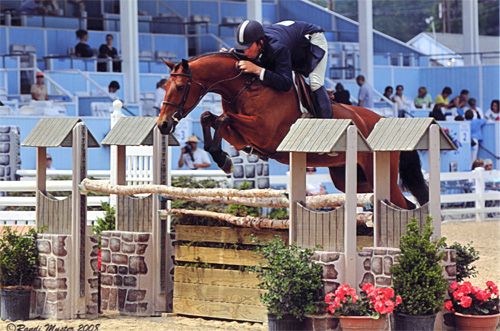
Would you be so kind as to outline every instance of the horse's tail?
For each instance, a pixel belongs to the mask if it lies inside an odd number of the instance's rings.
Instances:
[[[428,187],[422,173],[421,168],[421,162],[417,151],[404,151],[400,153],[399,168],[399,172],[403,187],[410,191],[417,200],[421,206],[429,201],[429,192]]]

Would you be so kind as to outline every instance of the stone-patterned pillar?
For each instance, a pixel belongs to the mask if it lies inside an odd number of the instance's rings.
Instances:
[[[344,273],[345,267],[344,265],[345,261],[344,254],[342,253],[334,252],[316,251],[313,257],[313,259],[317,264],[321,265],[323,269],[323,273],[322,278],[324,285],[324,294],[331,292],[336,290],[339,285],[345,281]]]
[[[101,242],[101,256],[102,260],[101,269],[101,306],[102,310],[118,311],[126,315],[145,316],[150,316],[154,314],[152,286],[153,276],[149,266],[154,262],[153,250],[149,248],[151,244],[151,233],[142,233],[118,231],[106,231],[102,233]]]
[[[364,283],[371,283],[378,287],[387,287],[392,286],[392,277],[391,268],[393,264],[398,262],[398,257],[400,253],[400,250],[396,248],[378,247],[366,247],[360,252],[358,252],[358,273],[357,277],[359,290]]]
[[[0,180],[7,181],[16,180],[16,170],[20,168],[20,144],[19,129],[14,126],[0,126]]]
[[[456,266],[456,250],[452,249],[445,249],[445,254],[442,262],[443,268],[443,275],[450,285],[453,281],[457,280],[456,279],[456,275],[457,271]]]
[[[69,256],[69,250],[71,246],[71,236],[66,235],[46,234],[38,234],[37,245],[39,252],[39,261],[38,274],[34,281],[34,289],[32,297],[31,314],[31,318],[41,317],[41,318],[64,319],[70,318],[70,302],[68,294],[68,284]]]
[[[86,251],[85,262],[87,267],[85,268],[86,272],[85,279],[86,279],[85,290],[86,314],[86,318],[98,318],[98,293],[99,289],[98,282],[98,237],[95,235],[91,235],[86,237]],[[91,233],[89,228],[86,233]]]
[[[233,171],[232,175],[233,185],[236,189],[244,183],[250,183],[252,188],[262,189],[270,187],[269,174],[269,166],[268,162],[261,159],[256,155],[246,153],[242,151],[237,151],[234,147],[230,146],[227,149],[233,163]]]

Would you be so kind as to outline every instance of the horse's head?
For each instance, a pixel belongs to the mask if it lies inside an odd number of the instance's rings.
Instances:
[[[203,86],[199,83],[193,80],[191,69],[188,61],[183,59],[181,63],[175,64],[166,60],[165,63],[171,70],[170,77],[166,84],[166,92],[159,116],[157,120],[157,124],[162,134],[169,134],[173,133],[178,122],[183,118],[188,115],[191,110],[196,106],[205,92]]]

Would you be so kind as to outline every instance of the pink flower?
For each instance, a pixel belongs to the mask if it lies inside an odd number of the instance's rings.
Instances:
[[[471,306],[472,302],[472,298],[469,297],[469,296],[466,296],[462,297],[459,304],[464,308],[469,308]]]
[[[450,285],[450,289],[453,291],[455,291],[458,287],[459,285],[457,281],[453,281]]]
[[[402,303],[402,299],[401,296],[397,295],[396,298],[396,306]]]
[[[476,298],[481,301],[486,301],[491,297],[491,293],[485,290],[479,290],[475,295]]]
[[[325,303],[331,303],[335,297],[335,294],[331,292],[325,295],[325,300],[324,298]]]
[[[447,309],[449,311],[453,312],[454,310],[453,306],[453,302],[451,300],[447,300],[444,305],[445,309]]]

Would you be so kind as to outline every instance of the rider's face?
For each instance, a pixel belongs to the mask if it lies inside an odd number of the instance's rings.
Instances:
[[[251,46],[244,51],[245,56],[251,59],[256,59],[259,55],[261,51],[262,45],[260,42],[253,42]]]

